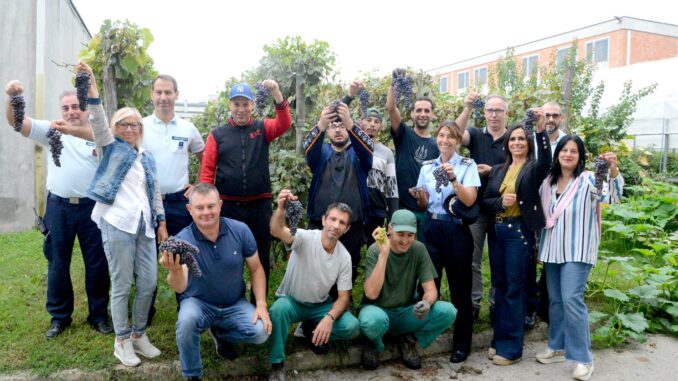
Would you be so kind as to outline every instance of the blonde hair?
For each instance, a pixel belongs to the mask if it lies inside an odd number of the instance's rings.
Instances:
[[[139,128],[139,136],[137,141],[134,145],[135,148],[138,148],[143,140],[143,127],[142,116],[136,108],[130,107],[124,107],[115,112],[111,119],[110,124],[111,133],[115,136],[118,136],[117,132],[117,128],[116,124],[122,120],[126,118],[131,116],[136,117],[141,124]]]

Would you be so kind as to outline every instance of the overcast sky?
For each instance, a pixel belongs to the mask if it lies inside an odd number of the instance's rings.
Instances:
[[[605,21],[617,16],[628,16],[678,25],[678,13],[668,0],[622,0],[610,1],[580,0],[556,1],[469,1],[389,0],[385,1],[353,0],[328,1],[316,0],[266,1],[150,0],[121,0],[111,1],[89,0],[72,0],[93,35],[97,33],[104,19],[127,19],[151,30],[155,39],[149,50],[158,71],[173,75],[178,79],[181,100],[200,101],[222,89],[225,80],[257,65],[263,54],[262,47],[288,35],[300,35],[309,42],[315,39],[327,41],[337,58],[336,67],[344,81],[359,77],[360,73],[375,70],[382,75],[396,67],[409,66],[425,70]]]

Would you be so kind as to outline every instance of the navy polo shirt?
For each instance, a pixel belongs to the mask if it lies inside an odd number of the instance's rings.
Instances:
[[[219,232],[216,242],[212,242],[203,235],[193,222],[176,236],[196,246],[200,250],[195,258],[202,273],[202,277],[194,277],[189,270],[188,277],[188,284],[186,290],[180,295],[180,299],[195,297],[205,302],[216,305],[229,306],[235,303],[244,295],[245,285],[243,278],[244,260],[257,252],[257,247],[253,235],[247,226],[243,222],[221,217]]]

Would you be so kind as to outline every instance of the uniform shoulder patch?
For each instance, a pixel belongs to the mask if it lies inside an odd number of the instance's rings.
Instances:
[[[421,165],[422,165],[422,166],[431,164],[435,163],[437,159],[432,159],[424,161],[423,161]]]
[[[463,165],[468,166],[472,164],[473,163],[473,159],[466,157],[462,157],[460,161],[460,165]]]

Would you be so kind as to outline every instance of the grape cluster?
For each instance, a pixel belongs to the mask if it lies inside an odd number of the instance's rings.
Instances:
[[[435,189],[437,193],[441,193],[441,188],[446,186],[449,185],[450,181],[447,173],[443,168],[442,166],[436,168],[433,172],[434,177],[436,181]]]
[[[194,256],[199,253],[199,249],[190,243],[172,236],[170,236],[167,240],[160,244],[159,251],[167,251],[175,255],[179,255],[180,259],[180,264],[186,264],[192,274],[197,277],[201,277],[202,273]]]
[[[361,113],[363,117],[367,116],[367,111],[369,103],[370,94],[369,93],[366,89],[362,88],[361,88],[358,93],[360,104]]]
[[[298,226],[298,224],[302,217],[303,213],[303,207],[300,201],[296,200],[288,200],[285,206],[286,216],[288,220],[291,234],[295,236]]]
[[[63,147],[62,138],[62,133],[56,129],[50,128],[46,135],[49,140],[50,151],[53,159],[54,164],[58,167],[61,167],[60,158]]]
[[[379,227],[376,235],[375,240],[378,245],[384,245],[386,242],[388,237],[385,229],[381,227]]]
[[[393,83],[395,99],[396,106],[399,102],[401,97],[404,97],[405,106],[408,110],[411,107],[413,95],[413,89],[414,81],[412,77],[406,75],[405,71],[401,69],[396,69],[393,73]]]
[[[335,117],[334,121],[341,122],[341,119],[338,114],[338,108],[340,104],[340,101],[332,101],[329,105],[331,114],[332,113],[335,114],[336,117]]]
[[[18,132],[22,130],[25,113],[25,102],[23,96],[18,95],[12,96],[10,101],[13,111],[14,119],[15,121],[14,126],[14,130]]]
[[[527,139],[532,139],[533,137],[534,130],[534,126],[536,119],[536,115],[533,110],[529,109],[531,110],[527,110],[522,124],[526,134]]]
[[[474,118],[477,120],[482,120],[484,117],[484,111],[485,103],[481,98],[477,98],[473,101],[472,105]]]
[[[256,91],[255,94],[255,106],[257,114],[263,117],[265,108],[268,102],[268,98],[270,95],[270,89],[264,86],[262,82],[257,82],[254,86]]]
[[[88,91],[90,86],[90,75],[86,72],[80,72],[76,74],[75,81],[75,85],[77,92],[77,96],[79,103],[79,109],[82,111],[86,111],[87,109]]]
[[[594,172],[595,182],[595,186],[598,194],[602,194],[603,185],[607,177],[608,172],[609,168],[609,163],[605,160],[598,158],[595,161],[595,168]]]

